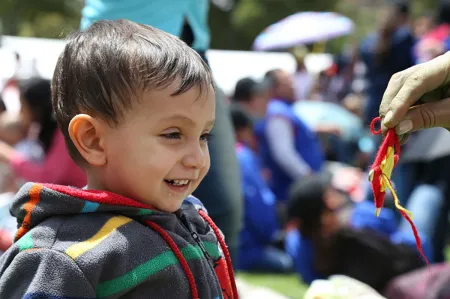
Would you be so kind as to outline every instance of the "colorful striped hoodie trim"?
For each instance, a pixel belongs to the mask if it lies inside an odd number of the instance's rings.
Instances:
[[[28,183],[17,194],[11,209],[12,214],[17,217],[19,227],[13,247],[0,258],[0,298],[118,298],[124,296],[128,298],[145,298],[149,296],[156,298],[238,298],[228,252],[220,232],[206,213],[199,200],[189,196],[177,213],[164,213],[142,203],[109,192],[93,190],[84,190],[56,185],[48,185]],[[22,288],[13,287],[19,274]]]

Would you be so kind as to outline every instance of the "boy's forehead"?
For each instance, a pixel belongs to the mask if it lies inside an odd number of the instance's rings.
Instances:
[[[201,116],[210,117],[208,114],[215,115],[215,92],[211,85],[210,88],[195,86],[183,93],[176,95],[174,95],[175,88],[170,86],[160,89],[147,91],[143,93],[136,108],[140,111],[148,115],[152,115],[169,120],[187,120],[187,118],[201,118]],[[192,115],[201,113],[203,115]]]

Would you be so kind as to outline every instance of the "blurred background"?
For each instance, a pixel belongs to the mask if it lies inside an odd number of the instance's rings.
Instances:
[[[371,134],[369,124],[378,114],[378,107],[391,76],[416,64],[428,61],[450,50],[450,2],[439,0],[236,0],[134,1],[95,0],[1,0],[0,5],[0,250],[7,250],[17,227],[8,211],[13,195],[24,182],[30,180],[83,187],[86,179],[66,153],[51,151],[60,133],[51,112],[50,83],[56,62],[64,46],[64,38],[71,32],[87,26],[110,7],[125,13],[111,18],[127,18],[129,12],[140,10],[150,18],[145,23],[164,29],[168,22],[156,20],[159,13],[169,16],[180,12],[173,4],[190,3],[176,30],[170,33],[180,36],[209,63],[217,85],[218,121],[214,140],[211,145],[212,169],[197,194],[227,237],[238,275],[238,285],[242,298],[390,298],[427,299],[450,298],[450,273],[448,239],[450,200],[450,133],[443,129],[434,129],[414,134],[403,148],[400,162],[393,174],[392,182],[403,205],[412,211],[431,273],[418,253],[414,236],[409,225],[395,209],[392,194],[387,190],[385,207],[377,218],[367,173],[382,138]],[[65,171],[57,173],[53,170],[57,165],[67,167]],[[425,279],[432,274],[435,280]]]
[[[340,13],[350,18],[358,25],[352,37],[334,42],[330,48],[331,52],[339,52],[342,45],[356,41],[372,30],[374,25],[383,12],[383,7],[388,4],[390,0],[318,0],[314,1],[298,0],[212,0],[209,15],[209,21],[211,32],[213,37],[211,45],[211,49],[240,50],[250,50],[255,36],[268,26],[296,12],[303,11],[332,11]],[[62,38],[79,26],[84,1],[75,0],[71,1],[45,0],[37,2],[30,0],[4,0],[0,5],[0,13],[2,17],[2,33],[6,35],[49,38]],[[413,15],[418,16],[435,8],[440,0],[410,0]]]

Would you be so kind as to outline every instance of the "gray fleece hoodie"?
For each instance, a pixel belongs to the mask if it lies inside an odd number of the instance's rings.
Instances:
[[[19,227],[14,244],[0,259],[0,298],[54,299],[127,298],[166,298],[170,299],[197,298],[206,299],[227,298],[238,298],[228,252],[220,232],[205,212],[204,208],[196,198],[188,197],[177,213],[165,213],[133,200],[109,192],[85,190],[62,186],[27,183],[17,194],[11,209],[12,214],[17,218]]]

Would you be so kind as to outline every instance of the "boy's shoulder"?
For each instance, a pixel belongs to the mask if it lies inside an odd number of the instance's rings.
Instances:
[[[57,216],[51,217],[37,225],[30,230],[14,243],[11,250],[17,254],[21,252],[32,250],[35,251],[42,249],[50,250],[64,254],[75,261],[82,264],[97,263],[110,255],[119,256],[122,258],[126,255],[134,255],[133,249],[134,245],[145,243],[142,239],[154,239],[158,233],[148,229],[143,224],[130,217],[113,213],[106,212],[104,213],[89,213],[66,216]]]
[[[208,212],[206,208],[200,200],[194,196],[190,195],[184,201],[180,210],[182,212],[186,219],[195,230],[206,242],[210,242],[212,243],[217,242],[217,237],[214,232],[211,226],[212,220],[208,223]],[[216,228],[223,239],[224,236],[220,229]]]
[[[136,259],[136,255],[142,255],[141,248],[152,248],[147,251],[147,256],[152,256],[160,253],[155,240],[161,240],[160,246],[163,250],[167,247],[159,232],[150,227],[146,224],[147,220],[154,222],[164,230],[179,235],[184,235],[176,215],[154,216],[150,210],[148,215],[144,214],[137,216],[125,213],[120,214],[109,212],[86,213],[71,215],[59,215],[50,217],[34,227],[13,244],[12,251],[18,253],[29,250],[47,249],[63,253],[75,261],[79,261],[83,264],[97,263],[111,256],[114,260],[120,256],[121,260],[125,262],[129,259]],[[181,209],[186,218],[203,240],[217,242],[208,222],[199,213],[207,214],[207,210],[200,200],[193,196],[188,196],[183,203]],[[188,245],[188,241],[178,246]]]
[[[28,250],[47,249],[58,251],[63,253],[76,260],[85,256],[94,257],[97,252],[99,256],[122,254],[134,256],[133,245],[145,246],[143,240],[153,240],[160,237],[159,233],[145,224],[147,218],[155,222],[165,230],[171,230],[174,225],[164,225],[168,222],[178,223],[175,214],[171,217],[165,216],[163,221],[159,224],[158,217],[152,218],[150,210],[148,215],[133,216],[126,213],[120,214],[109,212],[86,213],[70,215],[58,215],[50,217],[34,227],[12,245],[20,252]],[[207,210],[200,200],[193,196],[188,196],[182,204],[181,211],[185,214],[188,221],[193,224],[196,229],[201,231],[209,230],[209,225],[200,214],[200,210],[207,214]],[[150,241],[148,245],[155,245],[154,241]],[[175,228],[175,233],[180,232]]]
[[[206,207],[203,204],[199,199],[192,195],[190,195],[184,200],[183,205],[184,209],[188,208],[190,204],[191,205],[195,208],[196,212],[203,211],[207,214],[208,214]]]
[[[94,286],[97,294],[122,293],[115,281],[120,277],[133,277],[132,282],[138,285],[141,280],[150,280],[153,276],[158,281],[162,280],[167,281],[184,277],[182,268],[173,266],[177,264],[176,259],[171,248],[160,232],[147,226],[144,221],[132,217],[111,213],[100,213],[96,212],[66,216],[54,216],[42,222],[30,230],[18,240],[12,246],[0,259],[0,281],[11,272],[9,269],[19,272],[30,266],[39,268],[45,261],[52,260],[58,261],[62,266],[52,270],[59,276],[81,275],[88,284]],[[219,258],[221,253],[217,243],[217,239],[209,225],[200,215],[199,210],[206,211],[201,201],[190,195],[184,202],[181,209],[198,234],[199,240],[204,246],[212,258]],[[195,260],[203,267],[207,265],[201,256],[191,248],[196,248],[196,244],[186,232],[181,230],[182,226],[174,214],[159,221],[157,217],[148,217],[171,236],[183,255]],[[29,264],[25,266],[21,260],[28,260]],[[134,286],[124,285],[124,290]],[[143,274],[143,277],[134,277]],[[187,284],[184,288],[190,288]]]

